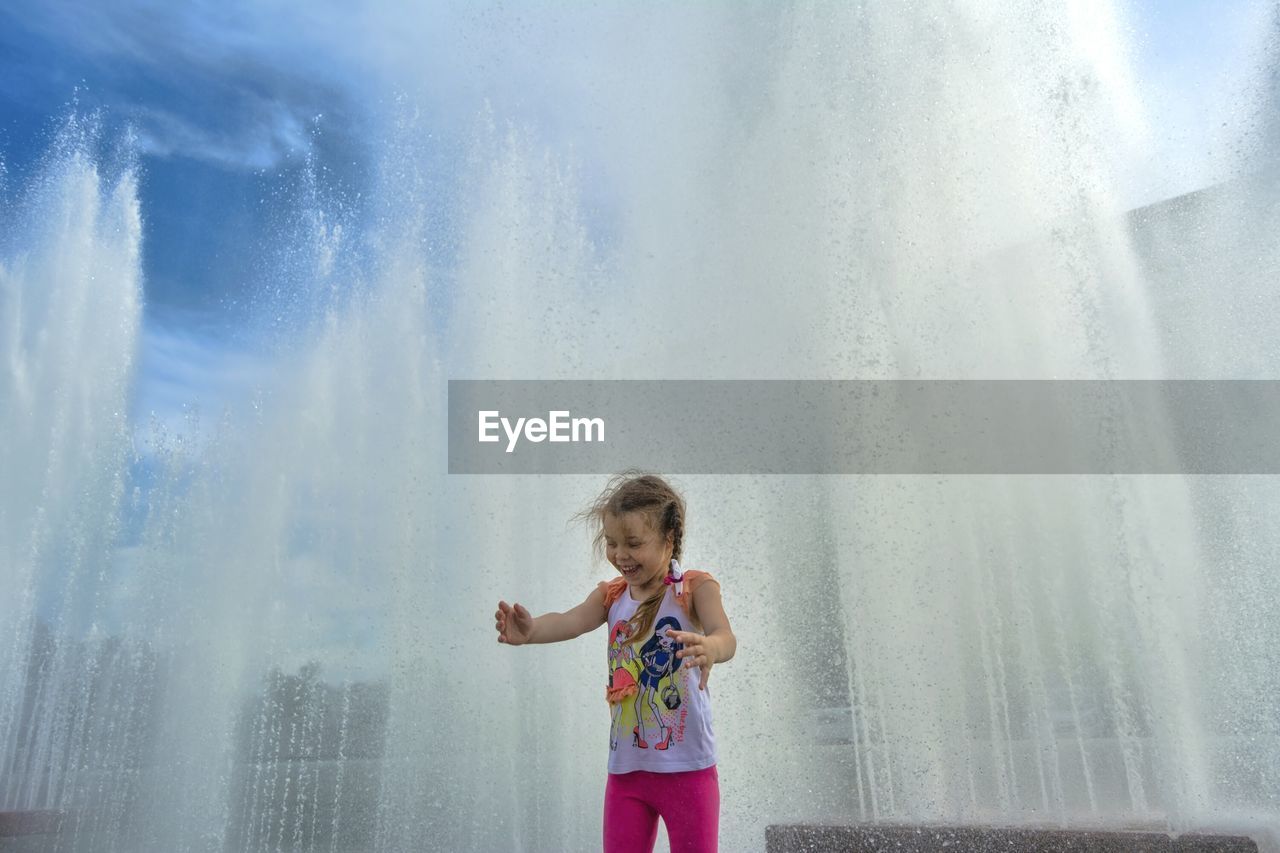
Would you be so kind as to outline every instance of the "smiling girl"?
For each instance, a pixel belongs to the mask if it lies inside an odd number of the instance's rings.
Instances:
[[[660,816],[665,824],[673,853],[715,853],[718,839],[719,789],[708,682],[712,665],[732,659],[737,643],[721,602],[719,583],[704,571],[682,571],[679,562],[685,528],[685,502],[662,477],[629,470],[614,477],[598,498],[578,516],[599,525],[594,542],[621,576],[597,585],[581,604],[566,612],[532,616],[524,606],[500,601],[494,618],[500,644],[552,643],[574,638],[607,623],[612,626],[608,640],[608,677],[605,694],[612,716],[604,815],[604,850],[608,853],[652,852]]]

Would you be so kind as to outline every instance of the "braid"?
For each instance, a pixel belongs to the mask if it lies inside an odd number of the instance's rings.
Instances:
[[[680,560],[681,546],[685,538],[685,503],[677,498],[667,505],[667,515],[671,516],[671,531],[673,535],[671,547],[671,555],[674,560]]]
[[[682,502],[674,498],[666,507],[664,514],[664,528],[673,531],[673,558],[679,561],[682,553],[682,540],[684,531]]]

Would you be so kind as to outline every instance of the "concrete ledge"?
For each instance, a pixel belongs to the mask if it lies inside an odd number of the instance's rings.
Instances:
[[[799,825],[773,825],[766,828],[766,853],[938,853],[942,851],[949,853],[1259,853],[1256,843],[1247,837],[1192,834],[1173,836],[1154,832],[983,827],[856,825],[846,826]]]
[[[42,811],[0,812],[0,837],[15,837],[44,834],[55,832],[63,813],[55,810]]]

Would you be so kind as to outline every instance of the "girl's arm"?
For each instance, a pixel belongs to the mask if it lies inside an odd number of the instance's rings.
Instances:
[[[695,665],[700,668],[701,676],[699,687],[705,690],[712,665],[730,660],[736,652],[736,638],[732,631],[721,601],[719,583],[709,582],[700,584],[694,592],[693,609],[704,630],[704,634],[668,630],[669,635],[682,644],[684,648],[676,654],[687,665]]]
[[[596,587],[581,604],[564,613],[550,612],[534,618],[521,604],[508,605],[505,601],[500,601],[495,616],[495,626],[498,631],[498,642],[512,645],[558,642],[575,638],[594,629],[605,622],[607,614],[604,604],[604,593],[601,587]]]
[[[722,603],[719,583],[701,583],[694,593],[693,609],[704,630],[705,638],[704,645],[708,646],[712,653],[711,663],[722,663],[732,659],[736,651],[736,637],[733,633]]]

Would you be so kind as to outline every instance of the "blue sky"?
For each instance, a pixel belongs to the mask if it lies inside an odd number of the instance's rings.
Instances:
[[[485,97],[498,101],[506,114],[535,123],[552,145],[572,140],[578,126],[552,106],[566,80],[529,74],[545,65],[540,58],[577,7],[526,7],[514,12],[451,3],[415,11],[406,22],[416,38],[393,45],[383,35],[399,29],[399,4],[370,4],[358,18],[341,7],[295,1],[156,4],[135,0],[18,0],[0,8],[0,150],[9,195],[17,191],[48,148],[53,132],[74,103],[80,112],[100,109],[107,141],[127,124],[135,129],[140,154],[146,315],[137,414],[170,416],[188,400],[217,401],[218,390],[252,373],[252,324],[270,323],[288,282],[288,254],[279,250],[297,238],[299,211],[319,206],[310,195],[323,194],[323,206],[359,222],[369,216],[380,134],[397,96],[386,69],[412,55],[429,94],[423,130],[439,139],[440,173],[447,176],[452,142],[460,145],[465,120]],[[1238,106],[1231,100],[1252,60],[1263,16],[1276,8],[1273,0],[1133,0],[1126,7],[1138,83],[1157,133],[1153,155],[1134,165],[1128,192],[1134,205],[1189,190],[1213,180],[1219,129]],[[608,198],[588,199],[587,209],[607,210]],[[607,182],[589,180],[586,185],[607,194]]]

